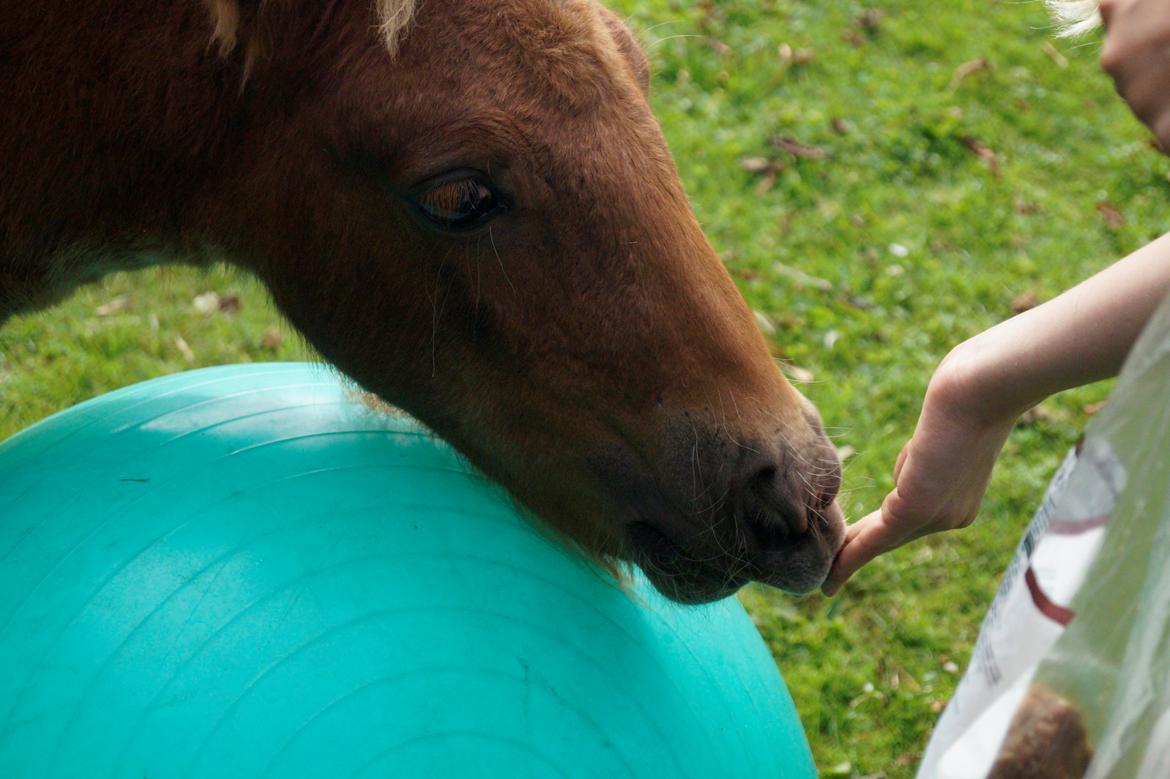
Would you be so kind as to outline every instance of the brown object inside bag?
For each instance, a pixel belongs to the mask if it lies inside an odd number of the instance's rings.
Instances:
[[[1014,716],[1004,743],[987,779],[1082,779],[1093,757],[1081,715],[1071,702],[1040,685],[1033,685]]]

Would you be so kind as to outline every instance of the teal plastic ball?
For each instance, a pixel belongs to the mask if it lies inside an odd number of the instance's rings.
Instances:
[[[542,531],[445,445],[406,418],[371,410],[327,369],[299,363],[212,368],[150,381],[83,403],[0,443],[0,777],[606,777],[816,777],[805,734],[772,658],[743,608],[733,599],[697,609],[668,603],[640,578],[625,589]]]

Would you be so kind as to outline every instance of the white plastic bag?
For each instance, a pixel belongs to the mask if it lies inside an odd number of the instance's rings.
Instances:
[[[1170,775],[1170,300],[1158,312],[1135,347],[1108,404],[1089,427],[1082,450],[1066,459],[1020,546],[982,628],[970,667],[935,731],[918,774],[919,779],[982,779],[992,777],[1169,779]]]

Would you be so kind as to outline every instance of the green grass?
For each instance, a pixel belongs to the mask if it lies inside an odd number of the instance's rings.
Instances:
[[[1056,42],[1059,53],[1044,50],[1052,29],[1039,2],[896,0],[878,6],[856,2],[616,0],[648,43],[654,67],[654,102],[700,219],[752,305],[776,325],[776,353],[815,376],[803,389],[818,403],[838,443],[856,452],[847,461],[845,507],[852,518],[874,507],[891,485],[892,462],[913,425],[931,369],[952,345],[1012,313],[1012,299],[1029,292],[1044,299],[1159,234],[1168,211],[1170,161],[1156,154],[1096,66],[1097,43]],[[911,777],[939,710],[958,681],[952,663],[964,667],[990,597],[1055,465],[1087,421],[1083,407],[1104,397],[1104,387],[1061,395],[1012,436],[989,493],[981,522],[968,531],[914,545],[873,563],[833,602],[752,589],[743,596],[793,690],[824,777]],[[198,365],[306,357],[309,352],[272,310],[258,284],[231,272],[170,269],[108,278],[47,313],[15,319],[0,334],[0,438],[77,401],[133,382]],[[238,294],[243,307],[234,315],[196,312],[191,300],[206,290]],[[788,136],[824,150],[823,158],[796,158],[768,144],[773,136]],[[741,167],[744,157],[768,157],[776,181]],[[780,45],[813,51],[810,62],[787,61]],[[96,308],[125,294],[125,309],[102,317]],[[982,58],[989,63],[958,79],[959,66]],[[874,9],[883,12],[872,30],[858,20]],[[820,281],[794,280],[793,267]],[[973,150],[994,151],[994,163]]]

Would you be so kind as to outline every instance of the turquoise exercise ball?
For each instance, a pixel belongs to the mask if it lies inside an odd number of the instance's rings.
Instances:
[[[61,412],[0,444],[0,777],[150,777],[655,777],[816,777],[810,751],[791,698],[752,622],[734,598],[701,608],[673,605],[636,575],[625,588],[552,538],[448,447],[407,418],[371,409],[328,369],[302,363],[202,369],[129,387]]]

